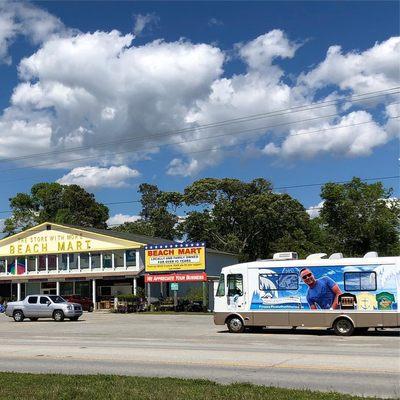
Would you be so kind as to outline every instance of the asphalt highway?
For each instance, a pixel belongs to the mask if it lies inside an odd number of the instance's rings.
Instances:
[[[3,339],[0,355],[0,370],[5,371],[44,373],[93,374],[97,373],[144,376],[168,376],[190,378],[205,378],[223,383],[238,382],[250,382],[263,385],[350,393],[359,395],[395,398],[400,398],[400,330],[371,331],[363,336],[337,337],[331,331],[307,329],[267,329],[260,333],[231,334],[223,327],[213,325],[211,315],[165,315],[85,313],[80,321],[56,323],[50,320],[16,323],[5,315],[0,315],[0,334]]]

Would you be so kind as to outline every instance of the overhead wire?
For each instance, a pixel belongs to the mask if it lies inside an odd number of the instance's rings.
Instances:
[[[243,130],[215,135],[191,139],[177,142],[163,143],[157,145],[144,147],[139,150],[130,150],[132,149],[108,152],[107,156],[141,152],[159,148],[165,146],[169,146],[182,145],[187,143],[196,142],[209,139],[213,139],[226,136],[230,136],[262,130],[264,132],[274,128],[317,120],[326,118],[330,118],[341,115],[340,113],[336,113],[295,121],[290,121],[277,124]],[[54,162],[55,161],[9,168],[0,169],[0,172],[4,172],[20,170],[30,168],[34,168],[51,165],[51,166],[66,164],[93,159],[98,159],[100,155],[93,155],[95,156],[90,156]],[[289,137],[325,131],[366,124],[374,123],[375,121],[371,120],[352,124],[330,127],[315,131],[289,135]],[[238,142],[236,144],[224,146],[219,146],[218,148],[237,146]],[[201,150],[200,152],[218,149],[214,147],[213,148]],[[388,117],[387,120],[400,118],[396,116],[394,117]],[[196,151],[192,152],[185,152],[185,154],[189,154],[196,153]],[[394,102],[389,105],[398,104],[398,102]],[[262,132],[258,132],[255,134],[262,134]]]
[[[135,137],[110,141],[89,145],[57,150],[52,151],[25,155],[17,157],[7,158],[0,159],[0,163],[19,161],[31,158],[54,155],[84,150],[105,147],[115,144],[123,144],[143,140],[147,141],[153,138],[171,136],[179,134],[194,132],[200,130],[213,128],[233,124],[248,122],[263,118],[281,116],[285,116],[294,113],[308,111],[330,106],[345,100],[355,103],[373,99],[384,96],[399,94],[400,92],[396,91],[400,86],[382,90],[356,95],[343,96],[336,99],[317,102],[305,105],[292,107],[275,111],[250,115],[216,122],[207,124],[202,124],[191,127],[173,130],[155,134],[151,134],[144,136]]]

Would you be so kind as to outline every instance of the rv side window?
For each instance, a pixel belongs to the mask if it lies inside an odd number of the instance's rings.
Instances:
[[[237,295],[242,296],[243,294],[243,276],[240,274],[229,274],[227,278],[228,292],[228,296],[233,296]]]
[[[372,271],[365,272],[344,272],[344,286],[346,291],[374,291],[377,289],[377,285],[376,272]]]
[[[259,274],[259,289],[263,291],[268,290],[273,290],[277,291],[282,290],[298,290],[299,282],[298,274],[294,273],[284,273],[280,274]]]
[[[225,296],[225,279],[224,274],[221,274],[219,280],[218,288],[217,289],[216,296],[220,297]]]

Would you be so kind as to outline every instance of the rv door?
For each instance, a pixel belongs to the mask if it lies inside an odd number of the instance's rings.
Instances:
[[[232,310],[240,310],[244,308],[244,301],[243,278],[243,274],[229,274],[227,277],[227,300],[228,308]]]

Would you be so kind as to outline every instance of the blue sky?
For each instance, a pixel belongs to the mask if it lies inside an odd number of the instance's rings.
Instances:
[[[204,177],[232,177],[247,180],[262,176],[278,187],[350,179],[353,175],[367,178],[398,175],[398,96],[393,94],[360,101],[366,92],[374,94],[399,86],[399,4],[394,2],[58,2],[0,2],[0,120],[0,158],[1,182],[0,211],[8,210],[8,198],[20,191],[27,192],[33,183],[58,180],[63,183],[79,183],[94,193],[99,201],[114,202],[138,199],[137,185],[142,182],[154,183],[164,190],[180,190],[195,180]],[[256,114],[264,114],[308,105],[308,109],[206,129],[201,126]],[[319,204],[319,186],[285,190],[308,207]],[[110,205],[110,215],[136,215],[139,210],[135,204]],[[394,187],[398,196],[398,180],[386,180],[385,185]],[[331,101],[329,107],[316,109],[313,103]],[[343,96],[354,96],[346,102],[339,101]],[[177,132],[188,127],[186,134]]]

